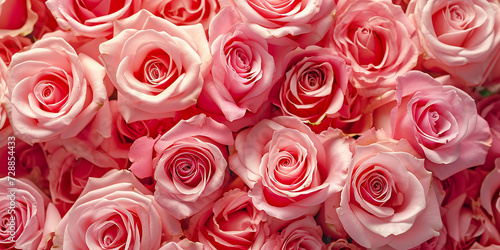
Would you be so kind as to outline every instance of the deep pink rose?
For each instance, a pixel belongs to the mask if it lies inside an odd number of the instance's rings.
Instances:
[[[396,91],[397,106],[391,112],[391,120],[392,134],[395,139],[405,138],[421,156],[425,156],[427,169],[433,172],[435,176],[442,180],[464,169],[483,164],[491,143],[491,133],[487,122],[478,115],[475,102],[467,93],[453,86],[445,85],[426,74],[419,71],[412,71],[398,78],[398,83]]]
[[[281,76],[277,81],[276,88],[279,88],[275,102],[283,111],[287,115],[294,116],[305,123],[318,124],[326,117],[337,117],[339,110],[343,107],[344,101],[344,95],[346,94],[348,82],[351,77],[351,68],[346,65],[345,61],[334,52],[329,49],[322,48],[315,46],[310,46],[305,49],[298,48],[285,55],[283,60],[278,62],[278,71],[277,75]]]
[[[45,232],[44,227],[52,228],[53,224],[58,223],[57,218],[57,211],[51,203],[49,206],[49,198],[44,194],[32,183],[28,180],[22,179],[15,179],[8,175],[12,178],[5,177],[0,179],[0,213],[1,217],[0,246],[1,249],[18,249],[31,250],[44,249],[46,242],[49,238],[48,232]],[[11,181],[14,183],[12,186]]]
[[[106,68],[107,72],[118,92],[118,109],[128,123],[140,120],[157,119],[168,117],[173,117],[176,111],[183,110],[195,104],[203,85],[203,79],[208,72],[211,61],[211,57],[204,30],[201,25],[185,26],[177,26],[165,20],[155,16],[145,10],[141,11],[126,19],[115,22],[114,37],[110,40],[100,44],[101,58]]]
[[[242,23],[239,14],[234,8],[228,7],[219,12],[211,23],[209,33],[213,64],[211,70],[211,76],[205,83],[197,107],[211,113],[223,115],[228,122],[243,118],[247,113],[257,113],[268,99],[268,95],[271,89],[273,77],[275,72],[274,59],[268,52],[268,45],[266,41],[251,30],[248,25]]]
[[[476,0],[457,0],[453,1],[437,0],[416,0],[409,3],[407,11],[407,15],[414,23],[417,28],[424,51],[423,57],[424,61],[423,66],[435,71],[443,70],[467,84],[475,86],[482,83],[492,69],[492,65],[496,59],[500,48],[500,6],[498,1]]]
[[[202,0],[198,1],[186,0],[149,0],[147,1],[143,1],[142,8],[177,25],[191,25],[201,23],[204,27],[207,30],[213,17],[218,13],[220,8],[217,0]]]
[[[101,1],[85,0],[74,1],[68,0],[47,0],[46,4],[48,8],[52,13],[62,30],[70,30],[77,35],[92,37],[104,37],[113,34],[113,22],[120,19],[126,18],[139,11],[141,7],[142,0],[105,0]]]
[[[130,150],[129,157],[133,163],[130,169],[139,178],[153,177],[156,181],[155,190],[155,198],[158,203],[178,219],[183,219],[193,215],[222,195],[222,188],[229,179],[229,172],[227,166],[228,151],[226,146],[233,144],[232,132],[224,125],[216,122],[202,113],[187,120],[182,120],[166,133],[155,139],[146,137],[141,137],[134,142]]]
[[[330,129],[319,135],[314,134],[306,125],[296,118],[280,116],[270,120],[264,119],[251,128],[242,131],[237,135],[235,143],[235,150],[229,158],[230,167],[245,183],[250,188],[249,195],[257,208],[276,218],[283,220],[290,220],[306,215],[314,215],[328,196],[340,190],[344,182],[351,156],[345,137],[340,130]]]
[[[397,77],[407,72],[416,66],[419,53],[419,44],[417,32],[414,26],[399,6],[393,4],[389,1],[358,0],[351,3],[336,15],[335,21],[325,39],[326,45],[334,49],[352,67],[353,75],[353,84],[361,96],[378,96],[390,90],[395,89]]]
[[[279,232],[272,234],[261,249],[266,250],[293,249],[311,249],[326,250],[326,247],[322,240],[322,232],[321,227],[318,226],[312,216],[307,216],[291,223]]]
[[[499,224],[500,216],[500,185],[499,181],[500,175],[500,158],[495,159],[495,167],[485,178],[481,185],[480,189],[479,200],[481,205],[494,223],[496,229],[498,234],[500,228],[500,222]],[[491,243],[495,244],[500,245],[500,237],[496,237],[498,238],[493,238],[487,243],[491,244]],[[485,242],[483,240],[482,244],[486,246]],[[497,234],[496,236],[500,236]]]
[[[79,158],[71,153],[63,147],[48,147],[47,159],[50,169],[48,180],[50,184],[50,192],[53,204],[58,208],[62,215],[66,213],[74,203],[83,191],[90,177],[100,178],[108,171],[113,168],[106,168],[97,166],[84,158]]]
[[[32,6],[32,0],[2,0],[0,3],[0,38],[3,38],[7,36],[15,36],[19,35],[24,36],[30,34],[33,30],[33,28],[38,19],[37,14],[33,11]]]
[[[336,211],[344,229],[355,242],[367,248],[392,247],[396,249],[406,249],[414,247],[438,235],[438,231],[442,226],[437,196],[431,185],[432,174],[424,169],[424,159],[418,158],[416,153],[405,140],[397,141],[382,141],[365,146],[361,145],[356,146],[344,189],[342,190],[340,204]]]
[[[55,247],[66,249],[147,249],[158,250],[162,241],[177,239],[181,234],[180,223],[170,215],[164,212],[155,201],[151,192],[144,187],[130,172],[124,170],[120,171],[115,170],[110,172],[102,178],[90,178],[82,194],[62,219],[57,227],[53,241]]]
[[[208,249],[222,249],[226,248],[243,249],[260,249],[267,239],[270,233],[267,222],[268,216],[263,212],[255,208],[247,192],[240,189],[234,189],[224,193],[223,197],[210,206],[191,218],[187,235],[189,239],[201,242]]]
[[[20,36],[8,36],[1,39],[0,40],[0,59],[4,62],[6,66],[9,66],[13,55],[18,52],[22,50],[26,47],[32,44],[30,39],[26,37]]]
[[[297,45],[297,43],[304,47],[318,42],[325,34],[333,21],[332,15],[335,9],[335,2],[330,0],[320,0],[316,1],[302,0],[291,0],[281,1],[265,0],[261,1],[257,0],[219,0],[222,8],[229,6],[235,6],[242,15],[243,22],[250,25],[251,29],[260,36],[266,38],[271,43],[281,45]]]
[[[479,115],[485,119],[488,123],[490,130],[492,134],[492,140],[491,147],[488,152],[484,166],[489,169],[492,169],[494,166],[494,162],[496,158],[500,157],[500,94],[493,94],[477,102],[477,108]]]
[[[20,138],[29,143],[44,142],[59,138],[65,139],[76,136],[92,119],[99,110],[107,101],[107,95],[103,80],[106,72],[101,65],[84,54],[77,54],[69,44],[59,37],[39,40],[30,50],[20,53],[16,53],[13,57],[7,73],[7,81],[12,109],[12,124],[15,132]]]

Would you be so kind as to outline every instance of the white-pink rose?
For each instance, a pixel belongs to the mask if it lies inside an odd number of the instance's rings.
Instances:
[[[140,10],[141,6],[142,0],[106,0],[102,1],[82,0],[77,1],[65,0],[47,0],[46,4],[59,25],[64,30],[70,30],[77,35],[92,37],[104,37],[113,34],[113,23],[114,21],[128,17]]]
[[[315,43],[322,39],[333,21],[332,15],[335,8],[335,2],[330,0],[319,0],[315,1],[303,0],[291,0],[281,1],[265,0],[261,1],[257,0],[219,0],[222,8],[229,6],[235,6],[242,15],[243,20],[254,32],[267,39],[271,43],[281,45],[297,45],[297,43],[304,47]]]
[[[344,183],[351,156],[345,137],[340,130],[330,129],[319,135],[314,134],[306,125],[296,118],[280,116],[270,120],[264,119],[251,128],[242,131],[237,135],[235,143],[235,150],[229,158],[230,167],[245,183],[250,188],[249,195],[257,208],[278,219],[287,220],[298,218],[304,215],[314,215],[328,196],[340,190]]]
[[[428,75],[419,71],[412,71],[398,78],[396,93],[397,105],[391,112],[391,120],[392,134],[395,139],[405,138],[421,156],[425,156],[427,169],[433,172],[435,176],[442,180],[464,169],[483,164],[487,153],[491,145],[492,138],[488,123],[478,115],[475,102],[467,93],[453,86],[445,85]]]
[[[151,192],[144,187],[130,172],[124,170],[120,171],[115,170],[100,178],[90,178],[82,194],[62,219],[57,228],[53,239],[54,247],[65,249],[133,249],[158,250],[162,241],[177,239],[181,234],[180,223],[170,215],[164,212],[155,201]]]
[[[203,80],[208,72],[211,61],[211,57],[204,31],[202,25],[182,26],[177,26],[161,18],[155,16],[144,9],[132,16],[115,23],[114,38],[100,45],[101,57],[110,78],[118,92],[118,108],[127,122],[132,122],[140,120],[156,119],[174,116],[175,112],[185,109],[195,104],[203,86]]]
[[[224,125],[216,122],[202,114],[180,122],[167,132],[158,138],[141,137],[134,142],[130,150],[129,157],[132,162],[131,171],[140,178],[152,177],[156,180],[155,189],[155,198],[158,203],[178,219],[183,219],[193,215],[222,195],[222,189],[229,179],[229,172],[227,166],[228,151],[227,146],[233,144],[232,132]]]
[[[478,0],[416,0],[409,3],[407,11],[407,15],[414,23],[417,28],[424,52],[423,59],[423,66],[434,71],[445,71],[470,86],[476,86],[483,83],[491,71],[500,51],[500,6],[498,1]]]
[[[357,243],[367,248],[392,247],[396,249],[406,249],[414,247],[437,235],[442,225],[437,197],[435,192],[431,185],[432,174],[424,169],[424,159],[418,158],[415,152],[406,141],[402,140],[398,142],[383,142],[356,147],[345,185],[342,191],[339,207],[337,211],[338,217],[348,235]]]
[[[85,54],[77,54],[73,48],[65,41],[59,38],[50,38],[40,40],[27,51],[20,53],[16,53],[13,57],[7,73],[7,81],[12,109],[11,123],[15,132],[20,138],[29,143],[42,142],[60,138],[64,139],[76,136],[92,119],[100,109],[107,101],[107,93],[103,81],[106,72],[103,67]]]
[[[326,45],[334,49],[353,69],[353,84],[362,96],[378,96],[390,90],[395,89],[397,77],[416,67],[420,48],[416,29],[400,7],[389,1],[358,0],[347,5],[335,16],[335,21],[325,39]]]

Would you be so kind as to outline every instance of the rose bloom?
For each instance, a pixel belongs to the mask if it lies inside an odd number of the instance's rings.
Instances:
[[[107,72],[118,92],[118,109],[128,123],[140,120],[157,119],[175,116],[176,111],[183,110],[195,104],[202,88],[203,79],[208,72],[211,57],[204,31],[201,25],[187,26],[177,26],[165,20],[155,16],[145,10],[142,10],[129,18],[115,22],[114,38],[100,45],[101,59],[106,67]]]
[[[183,219],[193,215],[222,195],[222,188],[229,179],[227,164],[228,151],[226,145],[233,145],[232,132],[224,125],[216,122],[204,114],[200,114],[187,120],[182,120],[166,133],[155,139],[146,137],[141,137],[134,142],[130,150],[129,157],[133,163],[130,169],[139,178],[153,177],[156,181],[155,190],[155,198],[158,203],[178,219]]]
[[[257,209],[265,211],[267,214],[282,220],[288,220],[295,219],[304,215],[314,215],[328,196],[339,191],[344,183],[347,169],[351,156],[345,137],[340,130],[330,129],[319,135],[314,134],[306,125],[295,117],[276,117],[271,120],[266,119],[262,120],[253,127],[242,131],[236,137],[234,150],[229,159],[229,166],[245,183],[250,188],[249,195]]]
[[[318,226],[312,216],[307,216],[303,218],[292,222],[278,233],[278,232],[271,235],[262,248],[264,250],[293,249],[317,249],[326,250],[326,247],[322,240],[322,232],[321,227]]]
[[[223,115],[227,121],[231,122],[245,116],[247,112],[257,113],[262,106],[267,101],[275,71],[274,60],[268,51],[268,45],[265,39],[259,36],[250,29],[248,25],[241,22],[241,18],[234,8],[228,7],[219,12],[211,23],[209,33],[213,64],[211,70],[211,77],[205,81],[201,95],[196,106],[211,113]]]
[[[283,111],[287,115],[295,116],[305,123],[318,124],[326,117],[338,116],[338,112],[343,106],[348,82],[351,77],[351,68],[347,66],[344,60],[331,50],[314,46],[310,46],[305,49],[297,48],[286,55],[282,62],[278,62],[278,76],[283,76],[276,82],[276,88],[279,88],[278,99],[275,104],[279,106]]]
[[[332,48],[352,66],[354,86],[362,96],[378,96],[390,90],[395,89],[396,78],[416,66],[419,53],[419,44],[417,32],[414,26],[399,6],[393,4],[389,1],[357,0],[348,5],[336,15],[335,21],[325,39],[326,46]]]
[[[180,223],[170,215],[162,210],[154,200],[152,193],[148,190],[129,172],[124,170],[120,171],[115,170],[110,172],[102,178],[90,178],[84,190],[81,195],[62,219],[55,231],[55,235],[53,239],[54,247],[66,249],[159,249],[162,241],[176,239],[181,233]]]
[[[487,156],[483,167],[485,167],[488,169],[494,169],[494,162],[496,158],[500,157],[500,98],[500,94],[493,94],[477,102],[477,106],[478,114],[482,117],[487,121],[491,131],[492,135],[492,143]]]
[[[432,174],[424,169],[424,159],[418,158],[417,154],[405,140],[397,141],[387,141],[383,140],[365,146],[361,144],[356,146],[345,185],[342,191],[339,206],[336,210],[339,219],[347,234],[357,243],[366,248],[392,247],[396,249],[406,249],[414,247],[437,235],[439,230],[442,226],[437,196],[431,185]]]
[[[20,36],[8,36],[1,39],[0,40],[0,58],[4,62],[6,66],[9,66],[13,55],[18,52],[22,50],[26,47],[32,44],[30,39],[26,37]]]
[[[270,234],[269,229],[269,225],[267,224],[268,216],[263,212],[254,207],[251,199],[246,191],[237,188],[226,192],[223,197],[219,199],[213,204],[191,218],[189,228],[186,234],[189,239],[200,242],[209,249],[223,249],[227,248],[242,249],[261,249]]]
[[[107,0],[102,1],[82,0],[78,1],[64,0],[47,0],[46,3],[47,8],[49,9],[59,25],[64,30],[70,30],[77,35],[92,37],[104,37],[113,34],[113,23],[114,21],[128,17],[140,10],[141,6],[142,0],[121,0],[117,1]]]
[[[320,0],[316,1],[302,0],[273,1],[269,0],[259,1],[255,0],[219,0],[222,8],[229,6],[235,6],[242,15],[243,22],[250,25],[251,29],[260,36],[263,37],[273,44],[282,45],[297,45],[297,43],[303,47],[314,44],[323,38],[329,27],[333,21],[332,17],[335,7],[335,2],[330,0]]]
[[[30,34],[33,30],[33,28],[38,19],[38,16],[32,8],[32,0],[2,0],[0,3],[0,39],[9,36],[15,36],[19,35],[24,36]]]
[[[422,45],[425,52],[423,56],[424,61],[423,66],[434,71],[443,70],[468,85],[476,86],[482,83],[492,69],[492,65],[498,56],[500,45],[500,6],[498,1],[476,0],[459,0],[455,1],[435,0],[416,0],[409,3],[407,11],[407,15],[414,23],[417,28]]]
[[[442,180],[464,169],[483,164],[491,143],[491,133],[487,122],[478,115],[475,102],[467,93],[453,86],[445,85],[426,74],[419,71],[412,71],[398,78],[396,93],[397,105],[391,112],[391,124],[393,138],[397,139],[404,138],[409,141],[416,151],[426,158],[426,168],[431,171],[437,177]]]
[[[199,1],[185,0],[149,0],[147,1],[143,1],[142,8],[177,25],[191,25],[201,23],[205,28],[207,30],[213,17],[218,13],[220,8],[217,0],[203,0]]]
[[[480,203],[482,207],[490,217],[494,224],[497,231],[497,237],[500,230],[500,222],[499,224],[500,216],[500,183],[497,181],[500,176],[500,158],[497,158],[494,162],[496,167],[486,176],[481,185],[480,189],[479,198]],[[494,239],[487,243],[500,245],[500,237]],[[481,243],[486,246],[484,242]]]
[[[73,48],[62,39],[56,38],[50,38],[37,41],[30,50],[14,55],[7,74],[7,81],[12,109],[11,124],[19,138],[29,143],[44,142],[59,138],[68,138],[76,136],[90,121],[107,100],[107,94],[103,82],[105,71],[101,65],[84,54],[76,54]]]
[[[203,250],[204,248],[203,244],[202,244],[198,242],[192,242],[190,241],[186,238],[184,238],[184,239],[178,242],[169,242],[161,247],[159,250]]]
[[[21,249],[28,250],[45,249],[46,242],[50,237],[47,230],[51,230],[60,218],[54,206],[48,203],[49,201],[48,197],[42,192],[29,180],[4,177],[0,179],[0,217],[1,215],[0,246],[1,249]],[[11,185],[11,181],[14,181],[15,185]]]

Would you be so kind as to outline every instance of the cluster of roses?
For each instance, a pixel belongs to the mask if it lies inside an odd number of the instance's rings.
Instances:
[[[0,0],[0,173],[0,249],[342,249],[375,248],[394,249],[462,249],[500,246],[500,9],[499,0],[241,0]],[[15,155],[15,185],[10,183],[5,162]],[[11,216],[15,217],[15,237],[11,237]]]

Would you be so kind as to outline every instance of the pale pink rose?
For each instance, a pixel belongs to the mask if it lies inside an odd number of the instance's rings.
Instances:
[[[181,111],[195,104],[203,85],[203,78],[207,75],[211,61],[211,57],[204,31],[201,25],[183,26],[177,26],[165,20],[155,16],[145,10],[141,11],[126,19],[115,22],[114,37],[110,40],[100,44],[101,58],[106,68],[107,72],[118,92],[118,108],[127,122],[173,117],[176,111]]]
[[[161,247],[159,250],[203,250],[204,248],[203,244],[199,242],[194,242],[190,241],[186,238],[184,238],[184,239],[178,242],[169,242]]]
[[[419,53],[419,43],[416,29],[400,7],[389,1],[379,1],[359,0],[346,5],[343,10],[336,14],[335,21],[325,39],[326,45],[339,53],[353,69],[353,84],[361,96],[378,96],[396,87],[396,78],[412,69],[416,66]]]
[[[442,180],[464,169],[483,164],[491,143],[491,133],[487,122],[478,115],[475,102],[467,93],[453,86],[445,85],[428,75],[419,71],[412,71],[398,78],[396,93],[397,106],[391,111],[391,124],[393,138],[397,139],[404,138],[409,141],[416,151],[426,158],[426,168],[431,171],[437,177]]]
[[[340,191],[344,183],[351,156],[345,136],[340,130],[330,129],[319,135],[314,134],[306,125],[296,118],[280,116],[270,120],[264,119],[251,128],[241,131],[236,138],[234,151],[229,158],[229,166],[245,183],[250,188],[249,195],[257,208],[276,218],[283,220],[295,219],[304,215],[314,215],[328,196]]]
[[[209,35],[213,62],[210,79],[206,79],[200,98],[197,104],[198,107],[211,113],[223,115],[227,121],[231,122],[244,117],[248,113],[257,113],[261,107],[268,99],[268,95],[271,89],[275,69],[273,57],[269,54],[267,42],[251,30],[248,25],[242,23],[239,14],[234,8],[228,7],[219,12],[210,25]]]
[[[233,139],[232,132],[224,125],[216,122],[204,114],[200,114],[187,120],[183,120],[178,123],[166,133],[157,138],[142,137],[136,140],[130,149],[129,158],[133,163],[130,169],[138,178],[154,177],[156,181],[155,188],[155,198],[158,203],[178,219],[183,219],[193,215],[222,195],[222,188],[229,179],[229,171],[227,167],[228,145],[233,145]]]
[[[11,176],[0,178],[0,208],[1,220],[0,249],[18,249],[29,250],[44,249],[48,235],[43,231],[46,225],[52,225],[53,219],[51,213],[56,213],[58,211],[49,206],[49,198],[32,183],[28,180],[22,179],[15,179]]]
[[[332,15],[335,10],[335,2],[330,0],[320,0],[316,1],[302,0],[289,0],[284,2],[269,0],[219,0],[222,8],[229,6],[235,6],[242,15],[243,22],[250,25],[251,29],[260,36],[268,40],[271,44],[286,45],[295,45],[299,44],[303,47],[314,44],[323,38],[329,27],[333,21]]]
[[[29,38],[21,36],[8,36],[1,39],[0,40],[0,59],[4,62],[6,66],[9,66],[13,55],[18,52],[21,51],[28,46],[32,44],[31,40]]]
[[[64,249],[155,249],[159,249],[162,241],[177,239],[181,234],[180,223],[169,214],[164,212],[155,201],[151,192],[144,187],[130,172],[124,170],[120,171],[115,170],[110,172],[102,178],[90,178],[83,192],[63,218],[57,227],[53,240],[54,246]]]
[[[98,37],[104,37],[113,34],[113,22],[120,19],[126,18],[139,11],[141,7],[142,0],[106,0],[102,1],[84,0],[77,1],[63,0],[47,0],[46,5],[56,20],[62,30],[70,30],[79,36]]]
[[[50,184],[50,192],[52,201],[62,215],[66,213],[74,203],[83,191],[90,177],[100,178],[112,168],[99,167],[84,158],[79,158],[71,153],[63,147],[54,147],[52,148],[48,148],[47,159],[50,169],[49,174],[47,178]]]
[[[198,1],[186,0],[149,0],[147,1],[143,1],[142,8],[149,11],[155,15],[163,18],[177,25],[191,25],[201,23],[207,31],[213,17],[218,13],[220,8],[217,0],[202,0]]]
[[[20,53],[16,53],[13,57],[7,73],[7,81],[12,109],[11,123],[17,136],[28,143],[43,142],[59,138],[65,139],[76,136],[92,119],[99,110],[107,101],[107,95],[103,80],[106,72],[101,65],[84,54],[77,54],[69,44],[60,38],[40,39],[30,50]]]
[[[485,161],[484,167],[490,169],[494,168],[494,162],[496,158],[500,157],[500,94],[493,94],[477,102],[477,108],[479,115],[485,119],[488,123],[490,130],[492,134],[492,143]]]
[[[19,35],[24,36],[30,34],[33,30],[33,28],[38,19],[37,14],[33,11],[32,0],[0,0],[0,38],[3,38],[7,36],[15,36]]]
[[[321,227],[318,226],[312,216],[307,216],[303,218],[290,223],[290,224],[279,232],[272,234],[266,242],[262,247],[263,250],[295,249],[311,249],[326,250],[326,246],[322,241],[322,232]]]
[[[397,249],[406,249],[414,247],[438,235],[438,231],[442,226],[438,201],[435,191],[431,185],[432,174],[424,169],[424,159],[418,158],[416,153],[405,140],[397,141],[382,141],[365,146],[361,145],[356,146],[344,189],[342,190],[340,204],[336,211],[344,229],[355,242],[367,248],[391,247]]]
[[[12,139],[5,138],[5,146],[0,148],[0,159],[4,159],[4,167],[0,168],[0,176],[8,176],[9,169],[7,165],[9,157],[14,156],[15,168],[15,178],[21,178],[28,179],[46,195],[50,195],[48,176],[49,172],[49,168],[45,153],[40,144],[30,145],[19,139],[12,140]],[[7,142],[14,142],[9,145]],[[13,156],[11,152],[15,152]]]
[[[500,6],[498,1],[476,0],[458,0],[454,1],[436,0],[418,0],[409,2],[407,14],[417,28],[424,52],[423,57],[423,66],[434,71],[445,71],[462,81],[467,85],[477,86],[483,82],[491,70],[500,48]]]
[[[223,197],[191,218],[189,228],[185,235],[191,240],[199,241],[208,249],[223,249],[227,248],[242,249],[251,249],[255,250],[260,249],[267,239],[270,233],[267,222],[269,217],[263,212],[255,208],[247,192],[240,189],[234,189],[224,193]]]
[[[283,60],[278,62],[278,70],[277,75],[281,77],[277,80],[275,88],[280,93],[273,93],[274,103],[280,107],[285,114],[296,117],[305,123],[318,124],[326,117],[336,117],[343,106],[344,102],[344,95],[346,94],[348,82],[351,77],[351,68],[347,66],[344,60],[331,50],[315,46],[310,46],[305,49],[298,48],[286,54]]]

